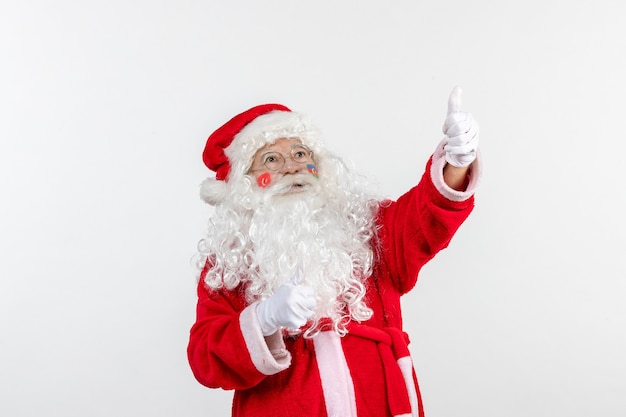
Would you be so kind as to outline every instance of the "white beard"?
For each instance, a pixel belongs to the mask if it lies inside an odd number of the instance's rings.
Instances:
[[[319,321],[324,318],[330,318],[339,334],[345,332],[345,324],[351,320],[363,321],[371,318],[371,311],[362,301],[365,294],[364,280],[371,272],[372,253],[370,247],[371,230],[364,232],[363,224],[347,214],[346,200],[327,197],[316,178],[308,174],[286,177],[264,189],[252,188],[251,206],[256,207],[251,213],[238,217],[238,230],[230,232],[231,239],[223,240],[221,247],[229,246],[234,249],[221,254],[214,250],[216,267],[212,279],[207,274],[207,285],[219,288],[218,282],[224,283],[224,271],[230,269],[236,278],[230,286],[244,282],[248,302],[268,298],[282,284],[294,278],[299,267],[304,272],[297,283],[314,287],[317,299],[317,310],[312,323],[305,335],[312,336],[319,330]]]
[[[333,204],[333,200],[324,198],[316,179],[309,175],[301,176],[283,177],[279,183],[264,192],[258,208],[251,218],[249,233],[251,243],[254,248],[254,259],[251,268],[255,276],[248,283],[249,294],[262,299],[271,295],[279,286],[288,281],[313,287],[317,298],[317,311],[313,319],[314,323],[323,318],[330,318],[337,322],[349,320],[348,304],[356,296],[361,297],[366,293],[362,283],[364,271],[356,271],[352,255],[367,255],[366,270],[371,263],[369,247],[363,247],[363,243],[356,240],[356,233],[349,219],[341,215],[341,210]],[[293,183],[305,184],[305,191],[284,195],[282,190],[291,189]],[[298,277],[297,270],[302,269],[302,276]]]

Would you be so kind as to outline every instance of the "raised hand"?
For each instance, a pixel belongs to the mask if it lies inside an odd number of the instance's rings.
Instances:
[[[479,128],[470,113],[461,111],[462,95],[462,89],[457,85],[452,91],[449,97],[448,104],[448,112],[442,129],[445,136],[445,141],[446,161],[450,164],[457,167],[467,167],[475,160],[478,147],[478,136]]]

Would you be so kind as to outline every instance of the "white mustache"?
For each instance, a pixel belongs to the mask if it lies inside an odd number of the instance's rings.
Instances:
[[[267,189],[273,194],[283,194],[293,189],[293,187],[301,187],[306,188],[315,186],[317,179],[310,174],[299,173],[297,174],[292,174],[286,175],[271,184]]]

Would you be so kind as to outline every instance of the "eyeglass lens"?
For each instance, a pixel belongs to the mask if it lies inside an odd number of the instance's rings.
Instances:
[[[280,170],[284,165],[286,161],[284,155],[278,152],[267,152],[264,156],[262,161],[265,167],[270,170],[275,171]],[[309,161],[311,157],[312,153],[309,149],[303,146],[294,146],[291,152],[290,158],[297,163],[303,163]]]

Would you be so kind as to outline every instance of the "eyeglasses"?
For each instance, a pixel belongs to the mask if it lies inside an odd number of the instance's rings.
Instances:
[[[313,156],[313,152],[309,148],[304,145],[298,144],[294,144],[290,152],[290,156],[286,157],[282,153],[275,151],[271,151],[261,154],[260,162],[270,171],[280,171],[284,166],[288,157],[295,162],[299,164],[305,163],[311,161]],[[250,170],[253,171],[258,168]]]

